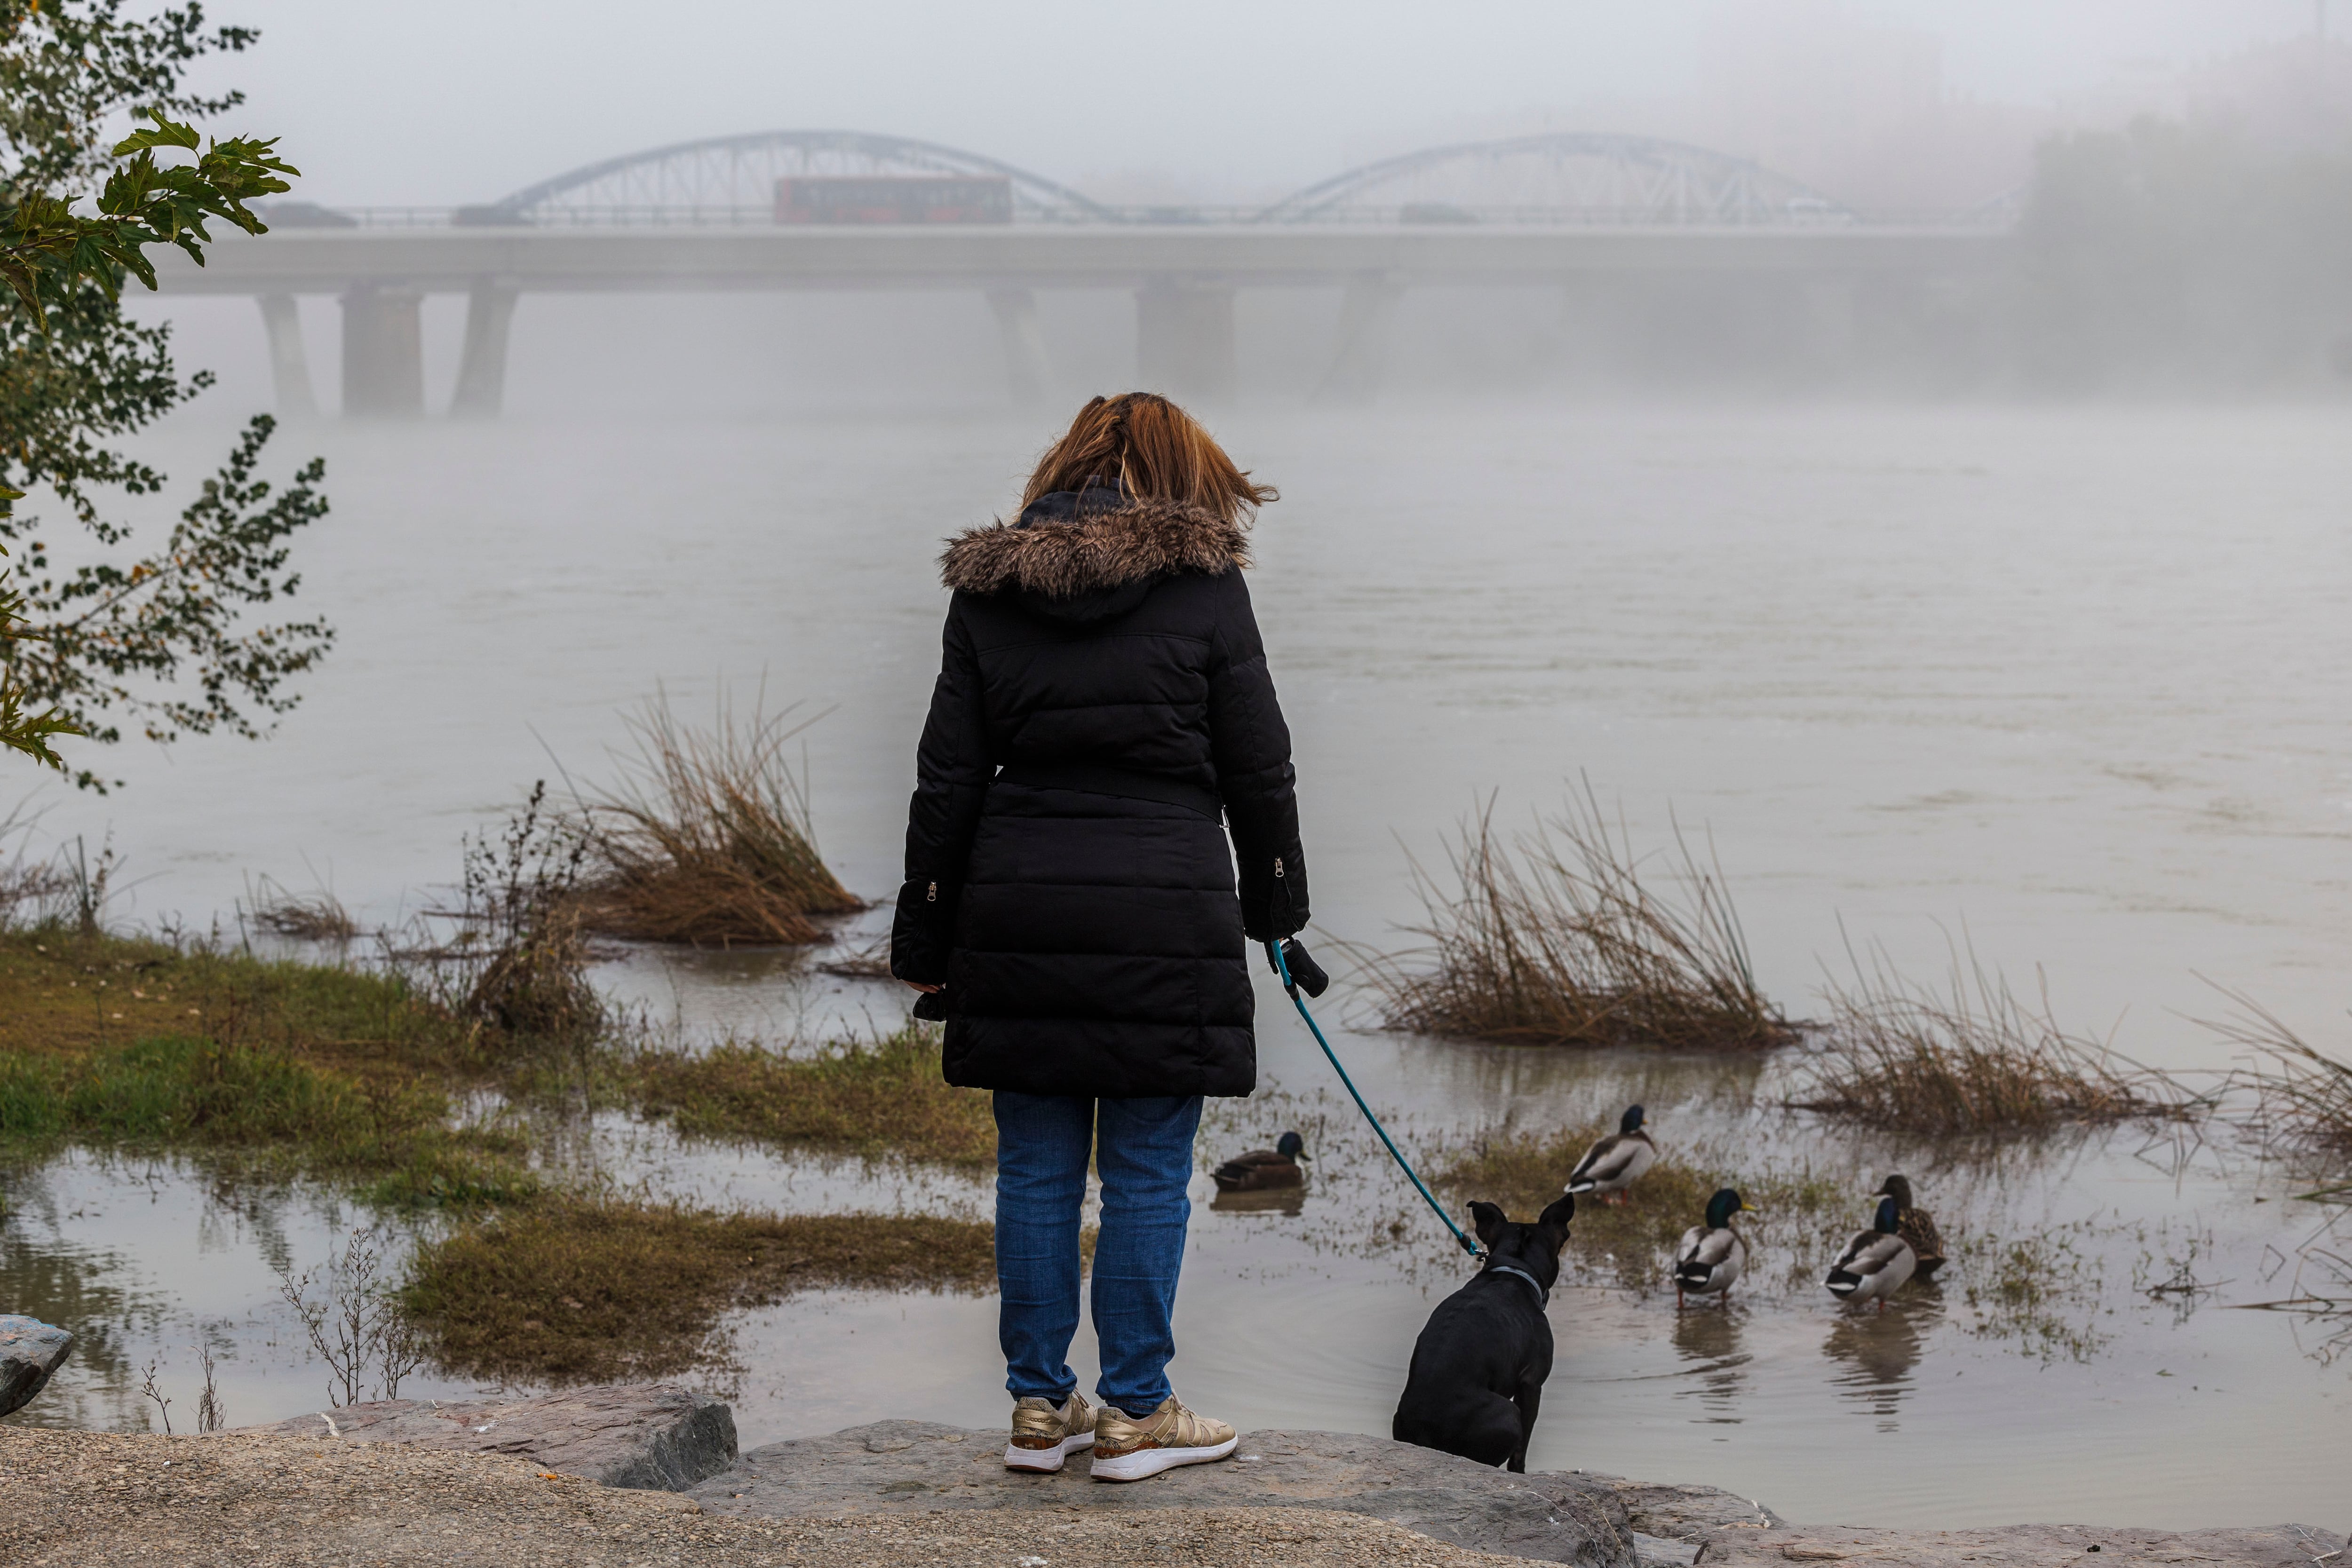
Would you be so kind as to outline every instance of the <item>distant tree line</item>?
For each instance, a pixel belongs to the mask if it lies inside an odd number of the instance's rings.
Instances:
[[[2264,151],[2227,131],[2144,120],[2121,131],[2073,133],[2042,144],[2021,225],[2016,319],[2020,367],[2032,383],[2057,391],[2266,389],[2352,379],[2352,151],[2285,154]]]

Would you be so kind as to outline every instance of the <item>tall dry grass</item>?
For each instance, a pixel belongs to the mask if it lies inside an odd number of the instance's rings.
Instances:
[[[2241,1076],[2255,1092],[2263,1127],[2276,1142],[2345,1165],[2352,1165],[2352,1063],[2329,1055],[2305,1040],[2294,1030],[2243,993],[2222,990],[2233,1006],[2232,1014],[2220,1020],[2199,1020],[2207,1028],[2252,1054],[2253,1063]]]
[[[1371,956],[1364,965],[1389,1027],[1482,1040],[1548,1045],[1742,1049],[1779,1046],[1796,1039],[1795,1031],[1757,985],[1741,926],[1718,865],[1699,860],[1678,829],[1664,874],[1671,892],[1651,886],[1622,822],[1612,827],[1587,784],[1559,811],[1506,841],[1494,827],[1492,799],[1450,846],[1451,886],[1412,864],[1414,885],[1426,916],[1412,931],[1430,944],[1418,953]]]
[[[793,708],[769,716],[758,706],[742,719],[723,701],[709,728],[693,728],[679,721],[663,694],[626,721],[635,751],[621,758],[622,778],[617,786],[578,800],[592,860],[583,885],[583,918],[593,932],[642,940],[719,946],[811,944],[826,939],[810,916],[852,913],[866,906],[826,867],[814,843],[804,780],[790,766],[785,747],[814,720],[789,723]]]
[[[1937,988],[1908,980],[1876,951],[1866,965],[1855,957],[1852,982],[1832,982],[1824,991],[1830,1012],[1826,1048],[1801,1067],[1791,1104],[1881,1128],[1938,1134],[1987,1132],[2151,1117],[2185,1119],[2209,1104],[2177,1080],[2123,1056],[2110,1043],[2067,1032],[2053,1018],[2044,986],[2037,1002],[2019,998],[2003,976],[1956,950],[1945,982]]]

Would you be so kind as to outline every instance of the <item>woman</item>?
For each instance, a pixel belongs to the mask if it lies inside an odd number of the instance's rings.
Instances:
[[[1030,476],[1018,519],[963,533],[941,558],[949,607],[943,662],[922,738],[893,939],[892,972],[922,992],[917,1015],[946,1019],[946,1081],[992,1091],[999,1137],[996,1245],[1003,1302],[1000,1333],[1014,1407],[1008,1466],[1058,1471],[1067,1453],[1092,1447],[1096,1479],[1127,1480],[1231,1454],[1234,1429],[1184,1409],[1165,1378],[1202,1096],[1246,1096],[1255,1086],[1254,1005],[1245,944],[1289,936],[1309,919],[1288,744],[1241,569],[1247,564],[1244,526],[1276,491],[1252,483],[1199,424],[1163,397],[1133,392],[1089,402]],[[1099,1412],[1080,1396],[1066,1357],[1079,1317],[1080,1220],[1090,1149],[1103,1186],[1091,1304],[1100,1353]]]

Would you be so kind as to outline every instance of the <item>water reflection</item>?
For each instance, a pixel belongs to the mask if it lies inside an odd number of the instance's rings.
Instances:
[[[1874,1416],[1879,1432],[1896,1432],[1902,1399],[1915,1385],[1914,1373],[1922,1354],[1926,1339],[1942,1319],[1941,1293],[1932,1285],[1914,1282],[1881,1311],[1841,1311],[1823,1344],[1822,1354],[1834,1368],[1831,1379],[1843,1406],[1852,1413]]]
[[[1255,1191],[1219,1191],[1209,1205],[1216,1212],[1270,1213],[1297,1217],[1304,1211],[1306,1187],[1299,1186]]]
[[[1743,1421],[1738,1408],[1748,1384],[1751,1356],[1743,1350],[1744,1307],[1725,1303],[1691,1307],[1675,1314],[1671,1338],[1675,1350],[1685,1364],[1684,1374],[1696,1381],[1676,1389],[1675,1398],[1696,1398],[1700,1413],[1692,1419],[1700,1424],[1738,1425]]]

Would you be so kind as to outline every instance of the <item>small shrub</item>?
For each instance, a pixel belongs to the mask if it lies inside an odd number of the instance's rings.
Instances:
[[[812,944],[825,938],[811,916],[852,913],[865,907],[827,868],[815,846],[804,784],[791,769],[783,748],[806,725],[788,726],[791,710],[770,716],[757,709],[741,723],[725,707],[707,731],[687,728],[675,717],[664,695],[627,722],[636,747],[619,787],[580,802],[593,860],[583,916],[596,932],[642,940],[717,946]]]
[[[512,1037],[575,1038],[592,1033],[604,1023],[604,1007],[584,974],[588,959],[581,884],[589,842],[573,825],[543,812],[545,786],[541,780],[495,845],[486,834],[467,844],[457,954],[472,977],[461,1003],[464,1013]]]
[[[1588,788],[1562,811],[1505,844],[1492,827],[1492,800],[1450,851],[1454,886],[1443,888],[1416,864],[1412,873],[1427,921],[1412,930],[1430,940],[1433,963],[1412,967],[1401,956],[1375,956],[1367,967],[1388,1027],[1474,1039],[1550,1045],[1747,1049],[1787,1044],[1796,1034],[1757,987],[1741,928],[1718,868],[1701,864],[1677,831],[1679,896],[1664,896],[1646,884],[1622,825],[1612,830]]]

